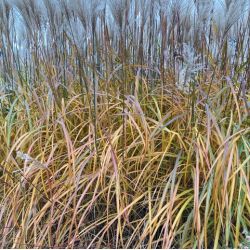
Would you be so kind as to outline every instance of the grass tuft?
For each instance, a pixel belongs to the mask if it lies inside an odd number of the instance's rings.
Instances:
[[[145,1],[92,1],[90,5],[85,0],[63,1],[52,0],[36,1],[27,0],[11,1],[3,0],[0,5],[0,192],[0,247],[5,248],[168,248],[236,248],[249,246],[250,220],[250,94],[249,5],[247,1],[239,5],[236,0],[228,1],[222,6],[226,20],[219,19],[217,6],[199,1]]]

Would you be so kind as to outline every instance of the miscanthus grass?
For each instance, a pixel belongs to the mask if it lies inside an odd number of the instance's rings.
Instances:
[[[249,248],[250,216],[250,41],[249,2],[241,0],[219,1],[112,0],[108,1],[58,0],[1,0],[0,5],[0,206],[0,248],[78,248]]]

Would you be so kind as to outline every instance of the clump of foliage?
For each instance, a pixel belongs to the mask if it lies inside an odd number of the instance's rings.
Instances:
[[[226,0],[218,5],[214,1],[118,0],[100,1],[68,0],[15,0],[11,1],[3,0],[0,4],[0,87],[0,205],[0,246],[7,248],[87,247],[92,248],[195,248],[244,247],[248,245],[250,228],[250,55],[250,18],[248,1]],[[224,13],[222,20],[217,12]]]

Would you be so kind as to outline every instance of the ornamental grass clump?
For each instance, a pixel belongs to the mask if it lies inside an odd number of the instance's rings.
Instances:
[[[250,219],[250,105],[250,18],[248,1],[206,1],[125,0],[121,1],[51,0],[2,0],[0,4],[0,197],[0,247],[5,248],[224,248],[245,248],[249,246]],[[219,13],[224,13],[223,19]]]

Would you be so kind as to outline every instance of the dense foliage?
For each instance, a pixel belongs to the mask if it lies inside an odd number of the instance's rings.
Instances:
[[[25,248],[67,247],[112,248],[209,248],[230,247],[250,247],[250,22],[249,2],[241,0],[209,1],[153,0],[69,0],[1,0],[0,5],[0,206],[0,247]]]

